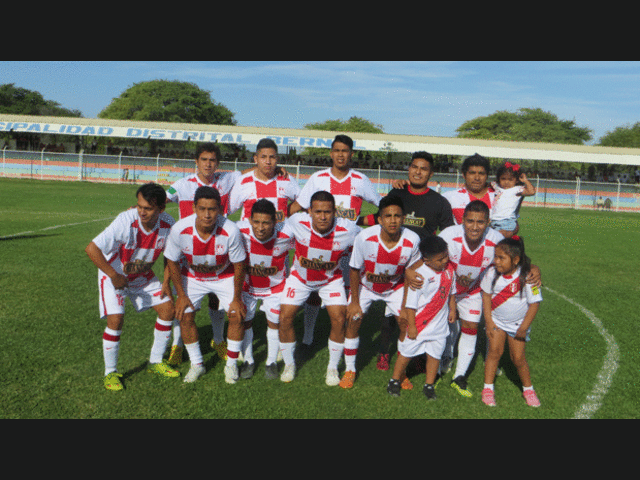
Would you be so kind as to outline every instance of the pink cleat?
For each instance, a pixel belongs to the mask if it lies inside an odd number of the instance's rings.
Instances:
[[[486,388],[482,390],[481,396],[483,403],[484,403],[489,406],[494,407],[496,406],[495,398],[493,389],[488,388]]]
[[[534,407],[539,407],[541,404],[534,390],[523,391],[523,395],[526,401],[527,405]]]

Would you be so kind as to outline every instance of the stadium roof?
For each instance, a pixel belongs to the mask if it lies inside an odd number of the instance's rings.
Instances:
[[[476,153],[488,157],[511,159],[548,160],[572,162],[632,165],[640,165],[640,149],[629,148],[488,140],[407,135],[322,131],[318,130],[175,123],[64,117],[52,117],[0,114],[0,132],[20,132],[46,134],[119,138],[205,142],[210,141],[221,143],[256,145],[261,138],[270,137],[281,147],[292,147],[300,149],[306,147],[329,147],[336,134],[346,133],[355,141],[355,150],[412,152],[425,151],[434,154],[469,156]]]

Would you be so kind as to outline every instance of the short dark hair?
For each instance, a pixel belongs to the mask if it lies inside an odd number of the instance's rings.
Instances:
[[[310,205],[310,209],[312,206],[314,201],[328,201],[332,203],[334,209],[335,207],[335,199],[333,195],[329,192],[321,190],[320,191],[316,191],[311,197],[309,205]]]
[[[333,148],[333,145],[337,142],[339,142],[345,144],[349,147],[350,150],[353,150],[353,142],[352,138],[348,136],[343,134],[338,134],[340,135],[336,135],[331,145]]]
[[[441,237],[433,235],[430,235],[425,237],[421,240],[419,245],[419,249],[423,258],[428,258],[434,255],[442,253],[448,250],[448,246],[446,241]]]
[[[258,143],[256,147],[256,153],[260,150],[264,148],[270,148],[274,149],[277,154],[278,150],[277,145],[273,139],[269,138],[262,138]]]
[[[215,153],[216,159],[219,163],[221,159],[221,152],[217,144],[212,142],[203,143],[198,145],[196,149],[195,156],[196,161],[203,152],[211,152]]]
[[[193,203],[196,204],[202,198],[209,199],[213,199],[217,201],[218,206],[222,205],[221,204],[221,198],[219,192],[216,188],[209,186],[199,186],[196,190]]]
[[[251,217],[255,214],[266,214],[272,217],[275,222],[276,218],[276,209],[274,204],[269,200],[265,198],[261,198],[254,203],[251,209]]]
[[[148,202],[153,205],[161,209],[165,208],[167,199],[167,195],[164,189],[160,185],[153,182],[149,182],[139,187],[136,193],[136,197],[140,195]]]
[[[404,204],[401,198],[397,196],[393,195],[387,195],[381,199],[378,207],[378,211],[377,216],[381,215],[382,210],[392,205],[399,206],[403,214],[405,213],[404,208]]]
[[[461,171],[463,174],[467,172],[470,167],[475,166],[479,166],[484,168],[488,175],[490,168],[489,160],[486,158],[476,153],[472,156],[466,158],[463,162],[461,167]]]
[[[467,215],[468,212],[480,212],[485,214],[488,220],[489,219],[490,213],[489,207],[483,201],[479,200],[473,200],[465,207],[463,217]]]
[[[429,162],[433,170],[434,162],[434,160],[432,155],[425,151],[423,151],[413,152],[410,163],[415,159],[424,159]]]

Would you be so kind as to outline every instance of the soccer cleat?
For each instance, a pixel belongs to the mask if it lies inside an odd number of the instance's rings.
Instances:
[[[401,384],[399,380],[394,379],[390,379],[387,386],[387,392],[391,395],[397,397],[399,397],[401,393]]]
[[[227,343],[226,341],[222,341],[218,343],[217,343],[213,340],[211,340],[211,348],[215,350],[221,360],[226,361],[227,359]]]
[[[356,375],[356,373],[352,371],[346,371],[343,376],[339,383],[340,387],[347,389],[349,389],[353,387],[355,381]]]
[[[340,384],[340,379],[337,368],[335,369],[328,368],[326,374],[325,383],[329,386],[336,386]]]
[[[436,400],[437,398],[434,385],[429,384],[425,384],[423,388],[423,393],[429,401],[430,400]]]
[[[384,354],[380,353],[377,358],[377,362],[376,366],[378,370],[385,371],[389,370],[390,367],[389,360],[390,357],[389,354]]]
[[[280,377],[281,381],[287,383],[292,382],[295,376],[296,370],[295,364],[285,365],[283,371]]]
[[[194,365],[192,364],[188,372],[184,378],[184,383],[191,383],[195,382],[198,378],[204,374],[206,370],[203,365]]]
[[[528,390],[523,392],[523,397],[525,398],[527,405],[534,407],[539,407],[541,404],[534,390]]]
[[[176,366],[181,364],[183,360],[183,346],[173,345],[171,349],[169,357],[166,363],[170,365]]]
[[[229,384],[235,384],[239,377],[237,364],[234,362],[233,364],[229,365],[225,365],[224,372],[225,378],[225,382]]]
[[[241,366],[240,369],[240,378],[245,379],[249,379],[253,377],[255,369],[255,364],[253,363],[244,362]]]
[[[163,377],[170,378],[175,378],[180,376],[180,373],[176,370],[170,367],[166,361],[162,361],[164,362],[149,364],[148,371],[159,375]]]
[[[265,367],[265,379],[267,379],[271,380],[277,378],[278,374],[278,368],[276,363],[271,363],[273,364],[267,365]]]
[[[489,389],[491,388],[486,388],[482,390],[482,402],[487,405],[492,407],[496,406],[494,391],[495,390]]]
[[[104,381],[104,385],[107,390],[114,391],[118,391],[123,390],[123,386],[120,380],[122,374],[115,372],[111,372],[105,376]]]
[[[411,390],[413,389],[413,385],[411,382],[408,378],[409,377],[405,377],[403,381],[401,383],[401,388],[404,390]]]
[[[458,376],[450,383],[451,387],[455,390],[462,396],[467,398],[472,397],[472,394],[468,388],[466,379],[462,376]]]

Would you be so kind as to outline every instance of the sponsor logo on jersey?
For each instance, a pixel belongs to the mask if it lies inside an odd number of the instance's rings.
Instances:
[[[319,259],[309,259],[305,257],[300,257],[300,265],[304,268],[314,270],[331,270],[335,268],[338,262],[332,261],[324,261],[321,255]]]

